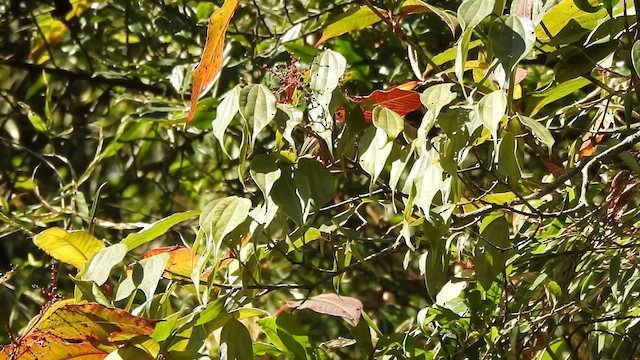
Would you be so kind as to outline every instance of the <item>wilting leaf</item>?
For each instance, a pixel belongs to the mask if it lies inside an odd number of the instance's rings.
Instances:
[[[68,301],[60,301],[49,308],[38,319],[32,323],[16,345],[5,346],[0,353],[0,359],[14,358],[27,359],[102,359],[110,352],[116,350],[116,345],[110,339],[111,334],[126,334],[131,337],[138,336],[149,336],[153,331],[156,321],[149,320],[134,316],[124,310],[108,308],[98,304],[72,304]]]
[[[290,308],[294,308],[300,310],[305,309],[309,309],[318,313],[341,317],[353,326],[357,326],[360,320],[361,312],[363,308],[362,302],[358,299],[351,297],[342,296],[335,294],[322,294],[308,298],[310,299],[296,301],[287,301],[286,305]]]
[[[123,260],[127,253],[127,247],[123,244],[115,244],[99,251],[92,259],[86,271],[82,276],[82,280],[93,281],[99,286],[104,284],[108,279],[111,269]]]
[[[200,63],[194,71],[192,75],[193,83],[191,97],[191,108],[187,116],[186,122],[189,123],[193,117],[200,94],[205,87],[212,82],[222,66],[225,34],[231,19],[240,0],[225,0],[224,4],[212,14],[209,20],[207,34],[207,38]]]
[[[128,250],[131,250],[148,242],[164,234],[172,227],[181,222],[185,221],[198,215],[199,211],[195,210],[177,213],[157,221],[147,226],[136,233],[131,234],[121,241],[121,243],[127,246]]]
[[[354,30],[361,30],[382,20],[373,10],[366,6],[363,6],[351,9],[337,18],[332,20],[330,24],[327,25],[323,31],[321,38],[316,42],[315,47],[317,47],[327,40],[344,34]],[[382,14],[385,10],[379,9]]]
[[[415,91],[405,90],[396,87],[390,90],[377,90],[366,96],[356,96],[351,99],[365,106],[369,102],[386,108],[393,111],[401,116],[405,115],[420,108],[421,104],[420,99],[420,93]],[[363,108],[363,114],[366,122],[371,123],[372,119],[372,107]]]
[[[36,246],[54,258],[60,261],[71,265],[80,270],[85,262],[97,252],[105,247],[104,243],[94,237],[90,234],[82,231],[76,231],[68,232],[58,227],[54,227],[43,231],[35,236],[33,240]]]

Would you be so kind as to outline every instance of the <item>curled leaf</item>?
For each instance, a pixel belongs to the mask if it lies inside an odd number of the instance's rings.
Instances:
[[[286,307],[291,308],[295,308],[300,310],[307,309],[323,314],[340,317],[352,325],[356,327],[360,320],[361,312],[363,308],[363,304],[359,299],[335,294],[321,294],[305,300],[293,301],[286,301]]]

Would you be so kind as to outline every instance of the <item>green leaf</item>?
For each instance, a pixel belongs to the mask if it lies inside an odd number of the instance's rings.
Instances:
[[[81,231],[68,232],[58,227],[47,229],[34,236],[34,244],[49,255],[60,261],[71,265],[81,270],[87,260],[91,258],[94,254],[105,247],[104,243],[88,233]]]
[[[637,40],[633,45],[631,52],[631,57],[634,69],[635,69],[636,73],[636,74],[640,74],[640,40]]]
[[[495,4],[495,0],[464,0],[457,10],[457,15],[461,28],[465,31],[473,28],[481,22],[486,17],[492,13]]]
[[[473,32],[472,29],[467,29],[469,30],[464,31],[456,44],[455,60],[454,69],[457,78],[459,82],[462,82],[465,68],[465,63],[468,56],[468,52],[470,48],[470,44],[471,36]]]
[[[369,127],[362,136],[362,137],[359,143],[359,163],[363,170],[371,176],[371,187],[375,183],[380,174],[385,167],[386,161],[390,154],[393,147],[393,142],[389,141],[388,135],[384,130],[374,127]]]
[[[273,200],[283,212],[287,216],[299,226],[304,225],[309,213],[309,200],[311,197],[311,190],[308,180],[303,176],[297,176],[289,169],[283,169],[282,175],[274,185],[271,195]]]
[[[355,30],[361,30],[370,26],[382,20],[372,9],[366,6],[362,6],[357,8],[353,8],[336,18],[331,20],[331,23],[324,28],[321,38],[316,42],[315,47],[317,47],[327,40]],[[378,9],[382,14],[385,10]]]
[[[516,143],[515,136],[510,132],[506,132],[498,142],[498,148],[496,152],[496,160],[495,158],[496,169],[499,173],[514,180],[520,180],[520,169],[516,155]]]
[[[477,279],[484,289],[489,289],[497,275],[504,270],[506,261],[510,256],[510,236],[509,225],[504,214],[494,214],[486,217],[482,222],[480,227],[481,237],[476,244],[475,255],[475,267]]]
[[[27,116],[32,125],[36,131],[43,133],[45,133],[48,131],[48,127],[46,123],[41,117],[41,116],[36,113],[30,109],[28,109],[27,112]]]
[[[497,133],[502,119],[506,112],[507,106],[507,96],[503,90],[496,90],[483,97],[478,103],[478,113],[481,120],[484,125],[489,131],[493,139],[497,142]]]
[[[384,130],[390,140],[394,140],[404,129],[404,121],[401,116],[397,114],[397,113],[382,106],[377,106],[373,109],[372,114],[373,124],[378,128]]]
[[[450,103],[457,98],[457,94],[451,90],[455,84],[450,83],[448,84],[437,84],[432,86],[428,88],[421,94],[420,99],[423,105],[432,113],[434,118],[437,118],[442,108],[446,106]]]
[[[165,252],[151,257],[140,260],[139,263],[143,269],[143,277],[137,288],[141,290],[146,296],[147,301],[152,300],[159,282],[163,274],[171,254]]]
[[[237,320],[231,319],[226,323],[222,329],[220,337],[220,359],[233,360],[253,360],[252,342],[250,334],[243,324]]]
[[[566,81],[551,89],[538,93],[534,94],[530,97],[527,109],[533,106],[533,108],[528,111],[530,117],[534,116],[545,106],[553,102],[563,98],[588,85],[592,83],[590,80],[580,77],[578,78]]]
[[[111,269],[122,261],[126,255],[128,251],[127,247],[124,244],[120,243],[119,244],[115,244],[101,250],[93,257],[81,279],[94,282],[101,287],[108,279]]]
[[[251,176],[264,195],[265,199],[268,198],[274,184],[280,177],[282,173],[276,161],[277,157],[273,155],[256,155],[251,162],[250,171]]]
[[[410,13],[427,12],[431,12],[437,15],[449,28],[452,33],[455,37],[456,29],[459,24],[458,20],[452,12],[443,9],[420,0],[407,0],[403,2],[399,12],[408,14]]]
[[[303,158],[298,161],[298,169],[296,169],[296,177],[302,176],[307,179],[311,193],[311,197],[314,201],[316,207],[321,207],[334,197],[335,193],[335,181],[329,170],[318,161],[313,159]]]
[[[240,113],[249,126],[253,129],[252,132],[250,149],[253,149],[253,143],[258,135],[274,118],[276,114],[276,98],[268,88],[262,84],[256,85],[251,84],[245,87],[240,91],[239,104],[239,109]]]
[[[513,72],[517,64],[532,50],[536,40],[535,27],[532,21],[515,15],[509,15],[504,22],[496,21],[490,32],[491,48],[494,54],[499,60],[504,70],[509,74]]]
[[[230,233],[247,219],[249,211],[251,208],[251,200],[234,196],[216,200],[206,206],[200,215],[199,222],[200,226],[205,233],[213,239],[216,243],[220,243],[226,235]]]
[[[407,178],[407,182],[412,182],[415,188],[415,193],[414,204],[420,208],[428,220],[430,217],[430,208],[434,197],[440,190],[443,180],[443,170],[439,162],[439,156],[436,150],[432,148],[422,154],[414,164]]]
[[[169,229],[177,224],[197,216],[200,212],[196,210],[186,211],[187,212],[176,213],[155,222],[147,226],[136,233],[131,234],[121,241],[121,244],[126,245],[129,251],[157,238],[158,237],[165,234]]]
[[[575,0],[562,0],[548,11],[544,16],[541,24],[536,28],[536,34],[538,41],[554,46],[563,45],[579,40],[597,26],[600,20],[606,17],[606,9],[602,8],[594,12],[589,12],[581,10]]]
[[[331,93],[336,88],[346,68],[346,59],[339,53],[327,49],[317,56],[311,66],[310,71],[310,75],[309,85],[311,89],[317,91],[321,97],[325,96],[329,96],[329,100]],[[323,104],[328,105],[328,101],[324,102]]]
[[[542,142],[551,151],[552,147],[555,142],[553,136],[549,130],[543,125],[538,121],[528,117],[519,115],[518,117],[525,126],[531,130],[532,134]]]
[[[240,110],[240,96],[241,86],[238,85],[226,94],[225,94],[217,109],[216,117],[212,123],[212,132],[214,136],[218,141],[225,154],[229,157],[224,144],[224,137],[227,128],[233,119]]]
[[[281,130],[283,138],[294,148],[297,146],[293,137],[293,130],[303,122],[304,115],[303,111],[289,104],[276,104],[278,111],[277,110],[275,121],[281,123]],[[278,120],[282,119],[282,121]]]
[[[419,270],[424,279],[427,291],[432,300],[435,300],[442,287],[447,283],[449,263],[449,253],[447,245],[448,242],[445,237],[448,230],[448,227],[440,217],[434,215],[433,219],[424,221],[423,226],[424,233],[428,241],[428,250],[421,255],[419,262]]]

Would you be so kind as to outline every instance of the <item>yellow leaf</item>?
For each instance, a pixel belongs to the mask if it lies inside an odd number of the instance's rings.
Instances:
[[[79,269],[81,269],[86,260],[90,259],[94,254],[105,247],[104,243],[88,233],[81,231],[68,232],[58,227],[54,227],[43,231],[34,237],[34,241],[35,245],[52,257],[60,261],[71,265]]]
[[[204,87],[211,83],[219,71],[222,65],[225,34],[231,19],[240,0],[225,0],[225,3],[211,15],[208,25],[207,37],[201,60],[197,68],[193,72],[192,77],[193,83],[191,97],[191,107],[185,122],[189,123],[195,112],[198,99]]]

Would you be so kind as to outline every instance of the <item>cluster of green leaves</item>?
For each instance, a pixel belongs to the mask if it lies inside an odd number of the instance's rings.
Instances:
[[[161,5],[128,1],[80,1],[64,16],[43,12],[45,5],[6,4],[2,26],[12,30],[32,23],[33,30],[7,38],[27,51],[12,51],[0,68],[6,75],[0,143],[10,151],[3,163],[2,234],[12,260],[22,266],[0,281],[3,291],[18,288],[8,325],[27,329],[1,356],[55,354],[163,358],[219,357],[232,359],[269,358],[319,359],[324,358],[617,358],[638,354],[639,313],[637,255],[638,115],[640,45],[633,2],[465,0],[455,4],[405,0],[377,2],[257,1],[238,5],[227,33],[226,64],[210,95],[200,99],[186,132],[181,127],[186,115],[181,94],[204,38],[202,25],[219,4],[169,1]],[[24,324],[42,297],[29,292],[30,301],[19,300],[34,270],[45,266],[39,259],[21,259],[14,248],[25,235],[34,235],[35,246],[71,268],[71,277],[60,276],[61,293],[99,309],[105,326],[93,326],[74,339],[66,329],[84,312],[66,303],[47,304],[38,321]],[[42,333],[49,331],[54,344],[77,342],[75,348],[42,347]],[[100,333],[98,344],[84,344],[93,332]],[[389,88],[384,96],[366,95],[376,88]],[[119,323],[117,309],[132,317]],[[162,219],[142,224],[150,214]],[[127,329],[129,319],[140,326]]]

